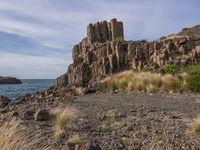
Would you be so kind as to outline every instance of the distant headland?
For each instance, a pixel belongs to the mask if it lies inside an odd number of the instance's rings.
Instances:
[[[14,77],[4,77],[0,76],[0,84],[21,84],[22,82],[22,81]]]

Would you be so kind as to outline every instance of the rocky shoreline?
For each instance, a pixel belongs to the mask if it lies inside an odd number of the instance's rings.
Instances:
[[[200,102],[199,104],[200,95],[187,93],[183,94],[148,94],[140,92],[130,93],[103,93],[99,90],[92,94],[87,94],[82,96],[78,95],[71,91],[67,90],[61,90],[53,88],[43,92],[39,92],[34,95],[27,95],[23,97],[19,97],[14,101],[10,101],[0,108],[0,139],[11,140],[13,141],[7,145],[4,145],[0,142],[1,147],[15,150],[20,149],[24,150],[31,149],[50,149],[58,150],[65,149],[94,150],[103,149],[101,150],[126,149],[130,150],[137,149],[199,149],[200,147],[198,135],[192,134],[190,132],[190,124],[194,118],[200,114]],[[70,109],[76,110],[76,116],[71,123],[70,128],[63,132],[59,137],[55,137],[55,128],[56,120],[49,115],[53,109],[57,109],[61,110]],[[75,135],[79,135],[81,139],[81,143],[74,144],[70,144],[68,140]],[[91,91],[85,89],[82,91]],[[13,130],[9,133],[6,133],[10,130]],[[16,134],[20,134],[19,138]]]
[[[13,77],[4,77],[0,76],[0,84],[21,84],[22,82],[22,81]]]

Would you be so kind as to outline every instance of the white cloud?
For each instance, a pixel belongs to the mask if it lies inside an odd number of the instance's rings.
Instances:
[[[176,0],[178,1],[171,0],[167,1],[163,0],[126,0],[122,1],[116,0],[75,0],[77,1],[71,0],[36,0],[32,1],[28,0],[0,0],[0,11],[5,12],[0,14],[1,24],[0,29],[9,32],[15,33],[33,38],[41,42],[44,40],[57,41],[55,46],[59,46],[56,44],[65,45],[62,40],[66,39],[64,42],[71,42],[79,41],[85,34],[86,25],[91,22],[108,19],[116,17],[125,22],[126,34],[131,38],[138,38],[145,35],[150,38],[160,35],[163,32],[175,32],[170,26],[175,26],[174,28],[180,27],[180,24],[185,25],[189,24],[187,20],[191,20],[191,18],[183,18],[182,13],[194,16],[196,10],[187,9],[188,4],[192,3],[185,0]],[[142,34],[141,35],[134,36],[136,34]],[[53,43],[49,45],[53,47]],[[198,2],[193,0],[193,3]],[[186,9],[189,10],[187,14]]]
[[[24,36],[37,37],[47,37],[51,35],[55,35],[58,34],[57,31],[53,30],[54,29],[49,29],[43,26],[32,23],[24,22],[26,21],[22,21],[10,19],[6,18],[8,17],[0,16],[0,30],[6,32],[10,33],[14,33],[18,35]]]
[[[64,59],[53,57],[35,56],[23,54],[8,53],[4,52],[0,52],[0,73],[1,75],[10,76],[16,76],[22,78],[54,78],[60,75],[66,71],[67,69],[67,65],[71,62]],[[64,71],[63,68],[66,68]]]
[[[136,0],[132,1],[128,0],[123,1],[115,0],[106,1],[104,0],[79,0],[75,1],[69,0],[68,1],[64,0],[36,0],[32,1],[28,0],[0,0],[0,9],[1,13],[0,18],[0,30],[3,31],[28,37],[33,39],[42,45],[52,47],[63,48],[67,45],[64,43],[74,43],[80,41],[86,33],[86,25],[92,22],[109,19],[116,17],[125,22],[126,34],[128,38],[153,38],[160,35],[163,31],[166,32],[174,31],[170,25],[174,25],[175,16],[177,16],[179,9],[184,4],[176,2],[159,0]],[[180,6],[175,10],[175,4]],[[183,24],[183,21],[179,22]]]
[[[75,42],[77,38],[83,36],[85,32],[78,32],[81,30],[77,30],[79,27],[82,20],[84,23],[84,16],[87,13],[77,12],[70,10],[65,9],[61,10],[49,1],[43,0],[44,1],[36,0],[32,1],[22,0],[0,0],[0,31],[11,33],[30,38],[42,45],[54,48],[65,48],[67,42]]]
[[[62,69],[64,72],[68,63],[63,58],[57,56],[66,56],[66,60],[71,60],[71,55],[67,55],[65,49],[71,52],[72,45],[80,41],[86,34],[86,25],[92,22],[92,23],[103,20],[109,20],[115,17],[124,22],[125,33],[126,39],[131,40],[129,39],[137,40],[145,38],[150,40],[158,38],[163,35],[170,34],[174,32],[178,32],[181,28],[193,25],[199,23],[199,0],[167,0],[106,0],[0,0],[0,31],[14,34],[25,37],[32,41],[36,42],[38,48],[33,52],[37,54],[39,49],[41,54],[42,52],[46,54],[49,47],[51,49],[50,55],[42,57],[31,56],[19,54],[8,54],[0,55],[0,73],[7,73],[11,70],[15,71],[17,75],[31,77],[36,76],[37,78],[41,72],[41,76],[55,76],[61,72]],[[30,71],[20,73],[21,68],[26,68]],[[33,68],[32,75],[29,65]],[[34,71],[39,69],[36,67],[39,66],[40,71]],[[53,53],[52,49],[57,49]],[[42,50],[43,46],[47,49]],[[2,56],[6,57],[8,59],[2,58]],[[63,63],[55,63],[61,61]],[[55,68],[61,68],[56,70]],[[41,71],[42,69],[45,73]]]

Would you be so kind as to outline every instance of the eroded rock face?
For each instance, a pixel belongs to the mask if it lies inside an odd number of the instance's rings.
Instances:
[[[157,41],[149,42],[144,40],[140,41],[124,41],[124,36],[123,23],[116,20],[118,19],[113,19],[109,22],[104,21],[102,22],[98,22],[94,24],[89,24],[87,28],[87,37],[82,40],[79,44],[75,45],[72,51],[73,59],[73,64],[69,65],[67,73],[66,73],[58,78],[55,84],[58,86],[63,87],[76,84],[80,85],[84,85],[94,81],[98,81],[111,74],[117,72],[125,70],[131,69],[139,71],[146,66],[150,66],[156,68],[160,67],[167,64],[176,64],[182,66],[189,64],[195,63],[200,64],[200,38],[194,36],[184,35],[176,35],[173,37],[161,39]]]
[[[55,84],[60,86],[64,87],[68,85],[68,74],[66,73],[62,75],[58,78],[57,79]]]

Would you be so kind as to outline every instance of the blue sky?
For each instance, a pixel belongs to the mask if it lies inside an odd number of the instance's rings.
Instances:
[[[183,28],[192,26],[200,23],[199,16],[200,18],[200,0],[0,0],[0,75],[9,76],[15,76],[19,78],[55,78],[66,71],[68,65],[72,62],[71,55],[71,50],[74,44],[78,43],[82,38],[86,36],[86,26],[90,23],[103,20],[108,20],[115,18],[124,22],[125,34],[126,40],[137,40],[141,39],[154,40],[158,39],[160,36],[178,32]]]

